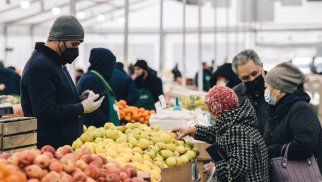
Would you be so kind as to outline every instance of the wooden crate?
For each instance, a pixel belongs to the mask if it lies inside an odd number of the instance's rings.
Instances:
[[[193,162],[185,164],[179,166],[175,166],[170,168],[165,168],[161,170],[161,182],[191,182],[192,180],[192,166]]]
[[[0,151],[9,151],[11,152],[23,150],[27,148],[35,148],[35,147],[37,143],[37,120],[34,118],[21,117],[23,118],[0,118]]]

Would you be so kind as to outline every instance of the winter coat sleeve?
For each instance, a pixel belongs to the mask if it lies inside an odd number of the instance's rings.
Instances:
[[[85,117],[94,125],[99,126],[95,124],[98,123],[104,123],[109,121],[109,111],[108,104],[107,104],[107,108],[103,113],[102,109],[97,109],[97,110],[93,112],[88,114],[84,114]],[[90,90],[97,94],[101,93],[104,89],[105,90],[104,86],[101,84],[101,80],[97,80],[89,79],[83,82],[85,83],[82,84],[82,88],[79,89],[80,94],[81,93],[86,90]],[[104,103],[109,103],[109,99],[106,95],[102,103],[102,106]]]
[[[253,156],[253,145],[254,145],[252,140],[251,137],[247,137],[245,133],[242,129],[236,128],[229,131],[230,132],[231,132],[230,136],[234,136],[234,138],[229,139],[230,141],[227,147],[228,151],[227,155],[229,159],[229,160],[222,161],[218,162],[215,164],[216,168],[216,172],[217,178],[220,181],[224,181],[224,179],[227,179],[228,175],[234,179],[231,180],[238,179],[244,179],[243,175],[247,174],[248,172],[251,168]]]
[[[197,128],[196,133],[194,139],[206,142],[210,144],[211,144],[215,143],[216,139],[216,135],[215,130],[213,126],[206,126],[196,125],[195,127]]]
[[[289,149],[288,156],[290,160],[304,160],[308,158],[314,154],[317,147],[318,146],[320,130],[321,126],[317,117],[313,110],[306,104],[299,104],[298,106],[291,110],[291,114],[289,120],[289,129],[294,139],[291,140]],[[269,147],[269,151],[270,155],[275,154],[281,154],[282,145],[274,145]]]
[[[127,91],[126,102],[130,105],[132,105],[138,100],[139,96],[138,90],[133,80],[129,77],[128,76],[127,83],[128,87]]]
[[[155,81],[157,82],[153,83],[154,87],[153,85],[153,94],[152,92],[154,99],[155,103],[156,102],[160,99],[158,99],[160,95],[163,95],[163,90],[162,83],[161,79],[157,78]]]
[[[29,70],[29,74],[27,91],[29,92],[31,104],[33,109],[33,113],[35,117],[39,119],[39,121],[46,121],[46,125],[56,125],[67,124],[60,121],[75,121],[75,118],[79,118],[83,111],[83,107],[81,103],[71,104],[65,104],[63,105],[57,104],[55,100],[57,91],[55,85],[56,80],[55,75],[57,75],[56,71],[48,65],[40,64],[36,64]]]

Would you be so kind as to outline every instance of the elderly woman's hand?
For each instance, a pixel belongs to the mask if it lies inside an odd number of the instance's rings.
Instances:
[[[209,163],[204,165],[204,169],[203,172],[210,176],[216,169],[215,164],[213,162],[209,162]]]
[[[175,133],[176,133],[177,137],[175,138],[180,139],[181,139],[186,136],[194,136],[196,132],[196,128],[195,127],[192,127],[188,128],[176,128],[171,131]]]

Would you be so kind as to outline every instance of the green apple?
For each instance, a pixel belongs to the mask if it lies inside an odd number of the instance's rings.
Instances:
[[[105,134],[106,138],[109,138],[115,141],[119,136],[119,131],[115,130],[107,130]]]
[[[134,124],[132,123],[128,123],[124,126],[129,129],[133,129]]]
[[[180,156],[179,152],[175,151],[173,153],[174,158],[175,157],[179,157]]]
[[[183,140],[178,140],[177,142],[179,146],[184,146],[184,144],[185,144]]]
[[[157,137],[152,137],[152,142],[155,144],[159,142],[162,142],[162,139],[160,137],[156,136]]]
[[[200,153],[198,149],[197,148],[193,148],[192,151],[194,151],[196,154],[196,156],[199,156]]]
[[[96,140],[94,142],[98,144],[103,142],[104,140],[105,139],[99,137],[94,139]]]
[[[196,153],[193,151],[186,151],[188,152],[184,155],[186,155],[192,160],[196,158]]]
[[[152,159],[154,159],[156,155],[155,151],[151,150],[147,150],[143,152],[145,153],[143,154],[147,155]]]
[[[162,134],[161,133],[160,138],[162,138],[163,143],[167,143],[166,144],[170,143],[172,138],[171,137],[169,134]]]
[[[171,167],[177,165],[177,161],[175,157],[170,157],[166,159],[165,163],[166,163],[168,167]]]
[[[161,150],[159,154],[160,154],[160,157],[161,155],[163,159],[166,159],[173,156],[173,155],[172,151],[168,150]]]
[[[177,165],[181,165],[184,164],[184,160],[183,162],[182,158],[178,157],[176,157],[176,163]]]
[[[96,130],[96,127],[94,126],[89,126],[87,129],[87,131],[92,131]]]
[[[163,169],[164,163],[163,161],[154,161],[153,163],[159,167],[161,168],[162,167]]]
[[[175,145],[173,144],[167,144],[167,149],[173,151],[175,150]]]
[[[135,147],[136,146],[138,142],[136,138],[133,137],[133,135],[128,135],[128,142],[131,144],[133,144],[131,145]]]
[[[162,157],[157,155],[153,160],[156,161],[162,161],[163,163],[164,159]]]
[[[190,147],[191,150],[194,146],[193,142],[189,141],[186,141],[185,144],[186,145]]]
[[[115,141],[115,142],[121,144],[119,143],[127,142],[128,141],[127,136],[128,135],[123,134],[119,135],[119,136]]]
[[[75,150],[81,148],[81,147],[83,144],[83,142],[79,139],[75,140],[72,144],[72,148]]]
[[[159,142],[154,145],[158,147],[159,147],[160,151],[161,150],[167,149],[167,145],[166,144],[162,142]]]
[[[182,155],[185,154],[187,151],[184,146],[176,146],[175,149],[175,151],[180,152],[178,153]]]
[[[158,146],[151,145],[150,144],[149,149],[155,151],[153,152],[158,153],[160,149]]]
[[[151,127],[153,131],[160,131],[160,127],[158,126],[153,126]]]
[[[121,131],[123,134],[125,132],[127,128],[123,125],[124,126],[121,126],[117,127],[117,130]]]
[[[142,149],[138,147],[135,147],[131,150],[134,152],[136,152],[142,155],[143,154],[143,150]]]
[[[183,163],[183,164],[188,163],[190,159],[189,158],[189,157],[185,155],[181,155],[183,156],[180,156],[180,158]]]
[[[139,139],[138,144],[137,142],[136,146],[141,148],[142,150],[146,150],[149,146],[150,145],[150,141],[146,139],[142,138],[143,139]]]
[[[92,142],[94,139],[92,135],[90,133],[86,132],[87,133],[83,133],[80,137],[80,139],[83,143],[88,142]]]
[[[106,124],[105,122],[104,129],[107,130],[111,128],[116,126],[112,123],[108,122]]]

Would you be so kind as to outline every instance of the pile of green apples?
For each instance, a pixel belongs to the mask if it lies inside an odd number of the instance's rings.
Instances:
[[[171,132],[162,130],[157,126],[150,127],[146,125],[138,123],[127,123],[126,125],[117,127],[112,124],[114,123],[106,123],[103,128],[96,128],[92,126],[84,128],[84,132],[72,145],[73,149],[77,151],[84,146],[89,147],[93,153],[103,155],[108,159],[114,159],[122,165],[130,164],[135,167],[138,172],[150,173],[152,181],[159,181],[161,176],[161,169],[171,167],[188,163],[194,160],[199,155],[199,151],[194,146],[192,142],[175,139],[175,135]]]

